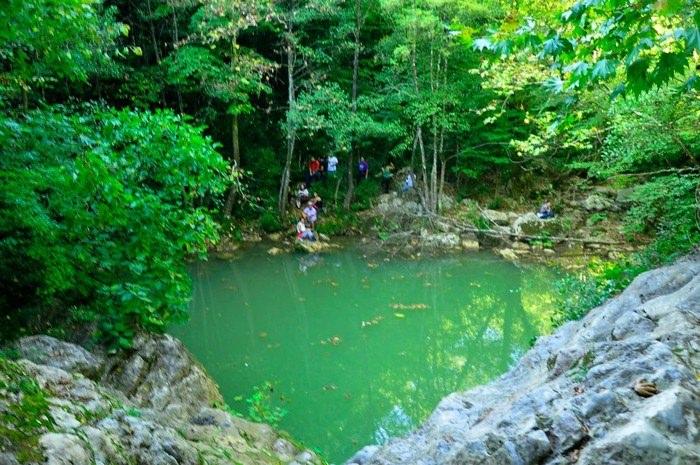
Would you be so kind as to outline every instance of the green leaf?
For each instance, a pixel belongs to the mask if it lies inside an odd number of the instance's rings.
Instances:
[[[659,85],[664,84],[676,75],[683,73],[687,65],[687,57],[681,53],[668,53],[664,52],[661,55],[656,65],[652,78],[654,84]]]
[[[624,84],[620,84],[614,88],[610,95],[610,100],[614,100],[615,99],[619,96],[623,96],[626,92],[626,85]]]
[[[686,50],[689,52],[696,50],[700,51],[700,28],[696,26],[697,27],[692,27],[686,28],[683,35],[685,39],[686,45]]]
[[[595,79],[605,79],[615,74],[616,69],[619,63],[618,61],[609,59],[602,59],[597,62],[592,71],[592,77]]]
[[[491,43],[489,39],[485,38],[479,38],[473,41],[473,49],[480,51],[489,50],[491,49]]]
[[[628,89],[634,94],[639,94],[649,89],[652,83],[649,78],[649,74],[648,69],[650,65],[650,60],[646,58],[642,58],[635,61],[627,67],[626,74],[627,72]]]

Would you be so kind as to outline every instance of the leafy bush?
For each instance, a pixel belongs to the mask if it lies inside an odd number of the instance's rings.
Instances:
[[[557,305],[557,311],[553,319],[553,324],[556,328],[567,321],[582,319],[590,310],[600,305],[605,301],[626,287],[631,281],[636,276],[643,270],[629,261],[623,261],[619,263],[597,259],[593,259],[585,270],[577,274],[568,275],[558,280],[555,285],[558,296]]]
[[[359,222],[359,220],[356,214],[338,212],[337,214],[330,216],[324,216],[319,222],[317,226],[317,232],[331,236],[346,235],[350,229],[357,226]]]
[[[269,211],[265,211],[262,215],[260,219],[260,226],[262,230],[268,233],[271,233],[279,231],[283,229],[282,225],[277,214]]]
[[[372,200],[378,196],[379,192],[379,184],[375,181],[371,179],[367,179],[358,184],[355,189],[355,200],[351,207],[353,211],[361,211],[370,208]]]
[[[0,314],[3,319],[0,336],[15,336],[18,327],[32,326],[38,330],[70,317],[72,321],[94,323],[98,336],[112,348],[128,347],[135,330],[163,331],[169,323],[185,317],[191,287],[185,267],[186,256],[205,254],[208,243],[217,239],[217,228],[206,205],[226,190],[226,165],[202,130],[191,126],[170,112],[142,113],[87,107],[76,113],[64,106],[29,112],[21,118],[0,117],[0,180],[4,186],[0,194]]]

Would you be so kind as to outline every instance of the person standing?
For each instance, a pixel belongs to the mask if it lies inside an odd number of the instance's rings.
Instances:
[[[337,170],[338,162],[338,158],[334,155],[336,154],[331,154],[327,159],[327,172],[329,176],[335,178]]]
[[[390,163],[383,167],[381,171],[381,181],[382,189],[383,193],[389,193],[390,189],[391,181],[393,177],[392,171],[394,167],[392,163]]]
[[[361,181],[368,178],[368,173],[369,167],[368,163],[363,156],[362,158],[361,156],[358,166],[359,181]]]
[[[407,174],[402,186],[402,193],[406,193],[414,187],[414,176],[411,170]]]
[[[314,181],[318,179],[320,168],[320,162],[314,157],[312,157],[308,165],[308,176],[309,184]]]

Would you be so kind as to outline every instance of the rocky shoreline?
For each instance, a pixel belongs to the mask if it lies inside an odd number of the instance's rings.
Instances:
[[[395,192],[380,195],[372,208],[360,214],[363,226],[349,233],[371,254],[382,253],[416,258],[425,255],[448,254],[489,250],[511,261],[525,261],[568,262],[571,258],[596,256],[616,259],[637,249],[644,241],[637,240],[633,245],[622,233],[622,219],[624,211],[630,207],[629,192],[599,188],[580,194],[558,205],[557,217],[543,221],[533,212],[488,209],[469,199],[458,202],[447,196],[442,197],[443,214],[431,215],[425,212],[416,194],[399,195]],[[246,244],[268,241],[268,254],[275,255],[297,251],[308,253],[323,253],[337,248],[337,239],[323,236],[319,242],[295,241],[291,233],[264,234],[252,228],[237,242],[225,236],[214,250],[216,256],[223,259],[235,258],[237,250]]]
[[[643,273],[619,296],[593,310],[581,321],[567,323],[550,336],[542,338],[509,372],[489,384],[445,397],[424,425],[405,438],[394,439],[384,446],[367,446],[348,461],[347,465],[439,464],[480,465],[630,465],[688,465],[700,463],[700,303],[700,257],[694,256],[673,265]]]
[[[0,436],[0,465],[16,465],[20,463],[40,463],[51,465],[265,465],[276,464],[309,465],[322,463],[313,451],[302,448],[267,425],[247,421],[224,410],[224,401],[216,385],[178,340],[167,334],[136,337],[133,349],[117,356],[107,356],[46,336],[34,336],[21,339],[15,347],[20,359],[13,363],[13,370],[0,371],[0,428],[17,433],[13,426],[1,423],[3,419],[10,422],[13,405],[23,405],[24,391],[14,392],[12,380],[7,379],[11,371],[18,372],[35,381],[46,397],[48,412],[44,427],[33,429],[34,437],[22,442]]]

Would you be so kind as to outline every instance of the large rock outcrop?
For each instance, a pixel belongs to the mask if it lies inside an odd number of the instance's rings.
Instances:
[[[33,428],[34,438],[17,433],[16,439],[0,437],[0,464],[41,463],[52,465],[258,465],[289,463],[296,465],[320,463],[312,451],[302,451],[267,425],[246,421],[223,410],[223,400],[215,384],[192,358],[180,341],[168,335],[136,337],[133,350],[119,356],[107,357],[91,353],[80,347],[45,336],[22,338],[16,346],[21,359],[13,363],[11,371],[21,370],[28,379],[33,379],[46,395],[52,426]],[[12,425],[4,425],[1,421],[9,419],[2,412],[15,412],[14,406],[22,404],[22,393],[13,393],[7,373],[0,367],[0,431],[18,432]]]
[[[567,323],[552,335],[541,339],[510,372],[490,384],[446,397],[421,428],[404,438],[395,439],[380,447],[367,446],[348,462],[364,465],[416,464],[494,465],[565,464],[594,465],[679,465],[700,463],[700,408],[698,375],[700,368],[700,258],[693,258],[641,275],[620,296],[593,310],[581,321]]]

